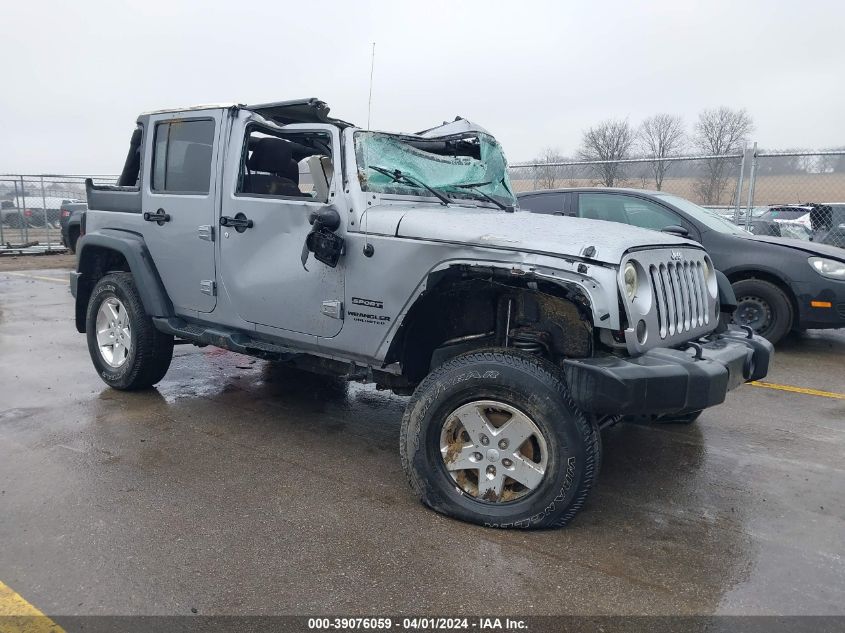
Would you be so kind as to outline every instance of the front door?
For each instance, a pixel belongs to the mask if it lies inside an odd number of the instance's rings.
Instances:
[[[310,256],[304,270],[301,260],[303,244],[311,228],[308,220],[310,212],[327,206],[329,200],[339,198],[339,169],[332,157],[339,156],[339,142],[336,128],[328,125],[287,125],[282,130],[250,121],[255,116],[241,110],[234,125],[224,175],[223,217],[243,221],[240,226],[219,226],[222,288],[241,318],[249,322],[286,331],[331,338],[340,331],[343,323],[344,259],[333,269]],[[336,232],[343,235],[344,223]]]
[[[219,190],[216,166],[220,143],[221,109],[187,113],[151,115],[145,134],[145,174],[150,174],[143,186],[142,201],[144,239],[170,298],[178,314],[207,313],[215,309],[215,249],[209,230],[216,222]]]

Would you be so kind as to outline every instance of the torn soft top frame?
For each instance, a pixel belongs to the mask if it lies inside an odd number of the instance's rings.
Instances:
[[[304,99],[293,100],[251,105],[239,105],[238,107],[254,112],[269,120],[281,125],[286,125],[296,123],[324,123],[334,125],[340,128],[355,127],[353,124],[337,119],[329,117],[330,107],[323,101],[316,98],[308,98]]]

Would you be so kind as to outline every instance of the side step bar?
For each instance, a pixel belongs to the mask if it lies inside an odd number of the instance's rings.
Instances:
[[[302,355],[285,347],[255,339],[238,331],[189,323],[177,317],[153,317],[153,321],[156,328],[162,332],[191,342],[200,345],[210,345],[271,361],[290,361]]]

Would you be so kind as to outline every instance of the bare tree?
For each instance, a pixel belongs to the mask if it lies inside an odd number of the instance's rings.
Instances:
[[[821,156],[817,158],[818,170],[821,173],[841,173],[845,172],[845,156],[839,155],[835,155],[833,156]],[[845,147],[830,148],[837,151],[845,150]]]
[[[627,158],[634,141],[635,135],[627,119],[623,120],[607,120],[587,130],[584,134],[581,148],[578,154],[580,159],[588,161],[616,161]],[[589,167],[600,184],[610,187],[624,179],[624,170],[621,164],[616,162],[604,162]]]
[[[558,179],[562,178],[562,168],[558,166],[548,164],[563,162],[564,158],[556,149],[550,147],[543,150],[540,156],[534,159],[535,166],[532,168],[535,188],[540,189],[554,189]]]
[[[723,156],[741,152],[745,142],[754,128],[750,115],[744,109],[734,110],[723,106],[716,109],[710,109],[702,111],[695,126],[694,143],[699,150],[708,155]],[[699,179],[694,188],[701,202],[707,204],[719,204],[729,181],[730,168],[735,162],[729,159],[715,158],[706,160],[703,174]]]
[[[686,142],[686,135],[684,130],[683,121],[680,116],[668,114],[657,114],[645,119],[638,130],[637,141],[640,150],[644,155],[664,158],[679,154]],[[662,188],[663,180],[672,163],[668,161],[656,161],[647,163],[654,178],[655,187],[659,192]]]
[[[759,159],[756,170],[757,176],[797,174],[806,170],[802,164],[802,157],[786,156],[770,156]],[[799,148],[788,148],[783,152],[796,152],[801,151]],[[769,153],[769,151],[761,148],[757,153]]]

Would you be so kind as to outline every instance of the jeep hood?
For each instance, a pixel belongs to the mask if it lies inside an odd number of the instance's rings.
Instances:
[[[496,210],[479,208],[464,210],[460,208],[413,207],[400,216],[395,235],[400,237],[467,244],[565,257],[583,258],[617,266],[627,250],[640,247],[701,246],[692,241],[672,235],[611,222],[523,212],[508,213]],[[583,253],[591,246],[596,250],[589,258]],[[378,214],[375,208],[370,221]]]

